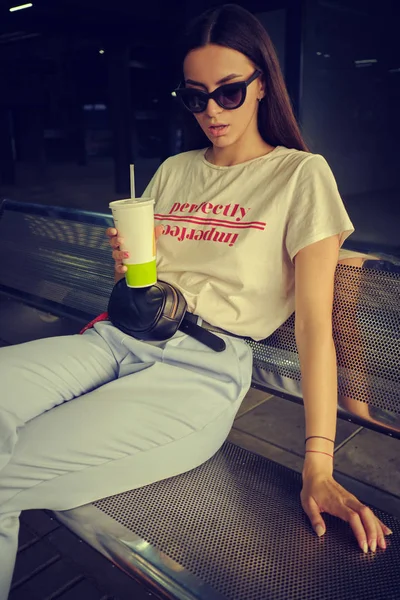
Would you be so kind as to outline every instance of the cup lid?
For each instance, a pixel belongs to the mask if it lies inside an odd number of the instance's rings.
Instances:
[[[117,200],[109,203],[109,208],[135,208],[150,204],[155,205],[155,199],[147,197],[146,198],[128,199]]]

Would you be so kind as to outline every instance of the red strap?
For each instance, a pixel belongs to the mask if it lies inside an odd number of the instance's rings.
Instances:
[[[98,316],[86,325],[79,333],[82,334],[87,330],[90,328],[92,328],[94,324],[101,321],[108,320],[108,314],[106,311]]]

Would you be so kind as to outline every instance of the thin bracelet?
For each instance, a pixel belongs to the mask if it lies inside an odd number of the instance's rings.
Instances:
[[[306,438],[305,443],[306,444],[308,440],[312,438],[316,438],[325,439],[332,442],[333,443],[335,443],[334,440],[332,440],[323,436],[308,436],[310,437]]]
[[[331,457],[333,460],[333,455],[331,455],[327,453],[319,451],[310,450],[306,450],[308,451],[305,451],[305,453],[310,452],[319,453],[324,454]]]

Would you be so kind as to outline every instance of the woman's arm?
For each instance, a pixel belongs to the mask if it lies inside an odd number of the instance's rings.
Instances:
[[[339,253],[339,239],[336,235],[304,248],[295,256],[296,314],[295,332],[301,366],[303,395],[306,424],[306,436],[323,436],[334,440],[336,431],[337,409],[337,375],[336,354],[332,334],[332,315],[335,271]],[[361,549],[367,553],[369,546],[374,553],[378,544],[381,549],[386,548],[385,536],[391,533],[390,529],[376,517],[369,507],[365,506],[353,495],[335,481],[333,477],[333,459],[326,454],[333,454],[334,443],[323,439],[316,438],[307,441],[307,449],[318,451],[306,454],[302,473],[303,485],[301,496],[302,506],[309,518],[313,528],[319,536],[325,534],[326,526],[321,513],[325,512],[340,518],[349,523]]]
[[[295,333],[301,367],[303,399],[305,408],[306,436],[321,436],[334,440],[336,433],[337,409],[337,374],[336,353],[332,335],[332,314],[335,271],[339,254],[339,237],[335,235],[313,244],[299,251],[295,258]],[[319,451],[307,453],[303,468],[303,476],[317,472],[333,474],[333,459],[326,455],[333,455],[334,443],[323,439],[313,438],[307,442],[306,450]]]

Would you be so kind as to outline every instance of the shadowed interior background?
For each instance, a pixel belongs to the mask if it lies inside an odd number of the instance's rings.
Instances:
[[[181,78],[181,66],[177,59],[176,42],[186,21],[207,8],[224,2],[169,0],[149,0],[144,3],[133,3],[129,0],[99,1],[87,0],[35,0],[31,8],[10,12],[10,8],[19,4],[14,0],[3,0],[0,12],[0,197],[108,212],[108,201],[129,195],[129,162],[136,164],[137,195],[141,193],[160,162],[168,156],[193,147],[197,140],[194,119],[181,108],[171,94]],[[383,251],[400,258],[400,246],[397,233],[400,209],[399,159],[400,51],[394,0],[372,3],[356,0],[249,0],[240,4],[258,16],[267,29],[275,45],[293,104],[310,151],[323,154],[331,165],[347,208],[357,229],[346,246]]]

